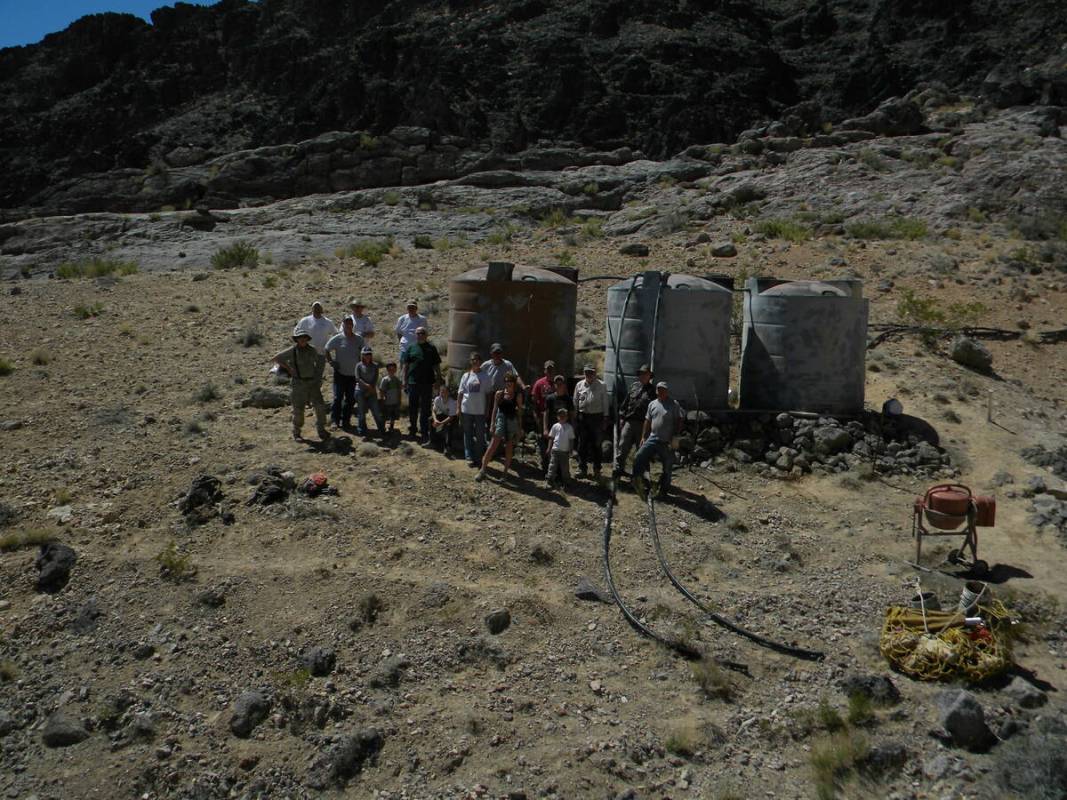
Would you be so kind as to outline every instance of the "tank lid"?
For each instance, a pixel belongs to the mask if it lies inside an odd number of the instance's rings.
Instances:
[[[761,293],[766,296],[812,296],[847,297],[848,293],[842,289],[829,283],[814,281],[791,281],[776,285]]]
[[[548,270],[536,267],[515,265],[510,271],[510,282],[527,281],[552,283],[575,284],[572,280]],[[509,280],[506,270],[499,270],[491,265],[488,265],[470,270],[454,277],[452,282],[483,282],[489,280]]]
[[[730,289],[726,288],[719,283],[702,277],[685,274],[672,274],[667,278],[667,286],[672,289],[684,290],[730,292]],[[611,290],[629,291],[634,279],[628,279],[610,286]],[[636,281],[636,288],[641,288],[644,283],[644,275],[638,275]]]

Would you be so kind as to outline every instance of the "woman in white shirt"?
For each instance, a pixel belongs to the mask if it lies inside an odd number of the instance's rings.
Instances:
[[[463,431],[464,454],[469,467],[479,467],[486,444],[486,407],[491,385],[481,369],[481,359],[479,353],[472,353],[469,360],[470,368],[461,378],[457,392],[461,422]]]

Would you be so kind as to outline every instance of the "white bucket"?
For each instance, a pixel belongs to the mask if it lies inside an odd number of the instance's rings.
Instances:
[[[977,605],[979,600],[984,594],[989,585],[979,581],[967,581],[961,594],[958,609],[966,615],[970,615]]]

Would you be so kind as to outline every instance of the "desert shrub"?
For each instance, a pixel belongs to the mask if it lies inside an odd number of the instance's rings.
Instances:
[[[55,271],[56,277],[61,279],[88,278],[101,277],[114,274],[121,275],[130,275],[138,272],[140,267],[134,262],[100,257],[91,259],[74,262],[63,262]]]
[[[433,249],[433,240],[428,234],[417,234],[413,240],[413,244],[416,249]]]
[[[258,330],[254,328],[248,328],[238,337],[238,341],[246,348],[261,345],[264,338],[263,334]]]
[[[1056,717],[1046,717],[1037,721],[1032,730],[1025,735],[1016,736],[996,748],[991,775],[995,789],[988,793],[986,797],[1001,797],[1024,798],[1028,800],[1064,800],[1067,796],[1067,739],[1067,723]]]
[[[280,689],[300,690],[305,688],[309,683],[312,677],[310,671],[306,668],[301,667],[291,670],[281,671],[274,674],[274,681]]]
[[[395,206],[400,202],[401,198],[400,193],[394,190],[389,190],[383,194],[383,203],[389,206]]]
[[[73,313],[76,318],[84,320],[99,316],[102,312],[104,307],[101,303],[94,303],[88,305],[80,304],[74,307]]]
[[[865,737],[851,730],[843,730],[813,744],[810,753],[810,759],[817,798],[821,800],[829,800],[835,796],[838,788],[854,772],[856,765],[869,753],[869,745]]]
[[[682,757],[691,757],[699,750],[701,743],[701,738],[696,726],[691,723],[687,724],[682,723],[673,727],[664,742],[665,749],[671,754]]]
[[[31,352],[31,362],[35,365],[41,366],[46,365],[51,361],[51,356],[48,350],[41,348],[37,348]]]
[[[573,267],[575,264],[574,254],[569,251],[563,251],[555,255],[559,266],[566,267]]]
[[[155,558],[160,567],[160,575],[169,581],[180,582],[192,576],[195,572],[189,556],[178,552],[174,541],[171,541]]]
[[[585,220],[581,227],[581,234],[587,238],[602,238],[604,235],[604,220],[598,217],[592,217]]]
[[[495,246],[505,245],[511,242],[517,229],[512,223],[506,222],[495,227],[493,231],[486,237],[487,244]]]
[[[849,725],[858,726],[866,725],[874,720],[873,701],[867,695],[860,693],[850,694],[848,701],[848,711],[847,718]]]
[[[14,371],[14,366],[12,362],[6,358],[0,357],[0,377],[11,375]]]
[[[553,229],[563,226],[571,221],[567,212],[564,209],[556,207],[549,210],[540,220],[542,228]]]
[[[792,242],[800,242],[808,240],[813,236],[810,228],[802,223],[794,220],[779,218],[772,218],[757,221],[754,226],[755,231],[768,237],[782,239]]]
[[[692,675],[703,695],[708,698],[729,701],[734,697],[735,691],[733,684],[728,675],[714,661],[704,658],[690,664]]]
[[[927,328],[946,330],[950,332],[974,325],[988,312],[987,306],[979,302],[943,304],[933,297],[918,295],[911,290],[904,290],[897,306],[897,315],[902,323]],[[933,331],[922,333],[923,342],[929,346],[933,344],[937,337],[937,333]]]
[[[262,284],[264,289],[272,289],[277,287],[278,281],[276,275],[266,275],[263,279]]]
[[[390,251],[393,245],[393,241],[391,237],[383,240],[367,239],[358,241],[337,252],[351,258],[357,258],[372,266],[377,266]]]
[[[54,540],[54,533],[48,530],[35,528],[19,531],[14,531],[0,536],[0,552],[5,552],[28,548],[48,543]]]
[[[202,404],[214,401],[220,398],[220,394],[217,387],[211,382],[207,382],[193,394],[194,401]]]
[[[376,444],[369,442],[364,442],[358,446],[357,451],[358,455],[365,458],[376,458],[380,453],[380,449]]]
[[[859,151],[857,155],[857,160],[862,164],[872,170],[880,172],[886,171],[888,167],[885,161],[879,153],[869,148],[866,148]]]
[[[7,658],[0,661],[0,683],[6,683],[13,682],[18,679],[19,672],[15,663]]]
[[[255,247],[246,241],[240,240],[226,247],[218,249],[211,257],[211,264],[216,269],[255,268],[259,262],[259,253]]]
[[[186,434],[193,435],[200,435],[204,433],[205,429],[199,420],[190,420],[184,424],[183,429]]]
[[[860,239],[910,240],[916,240],[925,237],[928,231],[926,223],[918,218],[899,216],[895,216],[882,219],[869,219],[852,222],[845,226],[846,233],[853,238]]]

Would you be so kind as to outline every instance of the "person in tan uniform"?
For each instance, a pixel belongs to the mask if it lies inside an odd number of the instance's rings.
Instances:
[[[302,440],[301,432],[304,421],[305,408],[309,403],[313,408],[316,418],[317,431],[320,439],[325,440],[331,438],[326,426],[326,406],[321,390],[322,379],[326,362],[325,356],[311,346],[312,332],[298,323],[292,334],[294,345],[279,353],[272,359],[291,376],[291,395],[293,434],[294,440]]]

